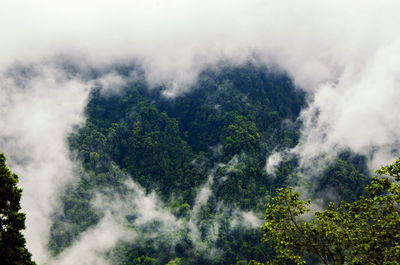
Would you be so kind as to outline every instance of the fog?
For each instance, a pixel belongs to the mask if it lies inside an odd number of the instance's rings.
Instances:
[[[0,30],[2,39],[0,49],[0,147],[7,157],[10,168],[20,176],[20,186],[24,189],[22,206],[27,215],[25,235],[28,247],[39,264],[49,259],[45,244],[49,225],[49,217],[55,206],[54,200],[63,184],[74,179],[73,169],[76,164],[70,160],[66,139],[73,126],[84,121],[83,112],[89,90],[97,82],[110,87],[122,86],[126,81],[112,72],[96,81],[67,73],[57,63],[60,57],[66,58],[83,69],[133,60],[141,65],[151,86],[163,85],[167,87],[166,95],[174,97],[187,90],[204,67],[213,66],[222,61],[239,64],[249,60],[285,70],[300,88],[308,92],[309,107],[300,114],[303,125],[301,143],[295,148],[273,156],[265,165],[270,174],[282,157],[292,153],[300,155],[304,169],[322,153],[334,154],[344,148],[369,155],[372,170],[397,158],[400,136],[400,78],[400,61],[396,58],[400,51],[400,21],[398,1],[331,1],[245,0],[231,1],[225,0],[111,1],[15,1],[5,0],[0,2]],[[244,214],[253,225],[257,223],[251,214]],[[105,89],[105,93],[118,93],[118,90]]]

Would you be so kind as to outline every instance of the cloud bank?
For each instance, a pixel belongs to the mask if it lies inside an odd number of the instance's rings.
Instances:
[[[67,79],[64,74],[51,65],[41,65],[40,67],[20,69],[6,73],[1,76],[0,82],[1,86],[0,91],[0,143],[1,151],[6,154],[11,169],[19,175],[19,184],[23,189],[23,194],[21,202],[22,207],[27,216],[26,223],[27,229],[25,233],[28,249],[34,253],[34,259],[40,257],[38,261],[47,257],[47,253],[45,243],[49,233],[50,216],[57,200],[59,190],[66,182],[72,178],[72,172],[74,165],[69,158],[68,150],[65,139],[68,133],[72,131],[72,126],[84,121],[82,112],[89,92],[87,85],[76,79]]]
[[[60,56],[82,66],[89,65],[99,67],[117,62],[134,60],[141,64],[151,85],[165,84],[168,88],[167,95],[174,96],[187,89],[202,68],[224,60],[233,63],[240,63],[249,60],[276,66],[287,71],[301,88],[309,92],[309,107],[302,112],[301,118],[304,123],[302,142],[292,152],[299,153],[305,162],[322,152],[334,152],[344,147],[363,153],[374,151],[371,167],[375,168],[398,156],[400,133],[400,91],[399,87],[400,63],[397,57],[400,50],[400,21],[398,1],[340,1],[239,0],[235,1],[219,0],[115,1],[58,1],[42,0],[25,2],[6,0],[0,2],[0,31],[2,35],[0,54],[0,148],[6,155],[13,171],[20,175],[20,183],[24,190],[22,205],[28,217],[26,235],[29,247],[37,261],[47,260],[42,238],[49,232],[45,230],[53,204],[53,199],[62,183],[72,178],[72,166],[64,139],[73,125],[83,121],[83,112],[89,88],[93,83],[82,78],[72,77],[53,64]],[[107,84],[124,84],[124,80],[112,73],[97,82]],[[24,71],[13,72],[15,64],[24,65]]]
[[[374,1],[323,1],[309,0],[303,1],[225,0],[185,1],[179,0],[157,1],[87,1],[83,3],[77,0],[56,2],[47,0],[31,1],[23,3],[5,0],[0,5],[0,30],[3,35],[1,57],[3,64],[15,60],[32,60],[60,53],[77,53],[98,62],[135,57],[141,60],[147,71],[148,77],[153,83],[169,81],[183,84],[193,81],[198,70],[206,64],[213,63],[223,57],[236,61],[246,60],[256,53],[260,55],[262,61],[279,64],[282,68],[287,69],[303,87],[315,87],[322,81],[337,81],[347,68],[362,68],[380,49],[397,40],[399,19],[396,13],[398,5],[397,1],[386,1],[382,3]]]

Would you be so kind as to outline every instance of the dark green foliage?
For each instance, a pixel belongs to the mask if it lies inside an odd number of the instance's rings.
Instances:
[[[190,187],[198,186],[198,175],[203,174],[198,170],[189,164],[194,157],[190,147],[181,139],[178,123],[176,119],[168,117],[167,113],[160,113],[155,106],[149,106],[139,105],[134,114],[126,119],[126,123],[121,124],[117,129],[118,138],[114,147],[119,150],[118,155],[112,155],[113,160],[121,167],[125,169],[143,186],[148,190],[157,189],[164,198],[168,198],[173,192],[187,199],[192,199],[193,194],[190,194]],[[193,176],[191,179],[185,176]]]
[[[215,71],[207,70],[200,74],[198,82],[187,92],[175,98],[165,98],[162,94],[163,88],[149,89],[141,76],[128,84],[118,93],[105,93],[100,86],[93,89],[86,109],[87,119],[85,124],[69,137],[70,148],[82,162],[84,171],[78,183],[69,187],[61,198],[63,212],[55,214],[49,246],[55,255],[73,243],[81,232],[96,224],[101,216],[90,204],[95,191],[104,191],[111,187],[116,194],[124,193],[122,184],[126,179],[126,173],[148,193],[155,191],[172,213],[184,223],[193,222],[198,229],[202,247],[198,248],[185,225],[173,235],[164,234],[157,225],[151,226],[153,234],[146,234],[148,227],[134,227],[140,234],[139,239],[130,243],[121,243],[108,254],[114,264],[243,264],[255,257],[262,259],[272,255],[270,250],[260,243],[262,232],[240,225],[232,226],[233,209],[262,213],[265,203],[275,188],[290,184],[296,177],[297,158],[281,163],[274,179],[267,175],[264,168],[267,157],[274,152],[296,146],[299,139],[299,123],[297,119],[301,109],[305,105],[304,93],[296,89],[287,75],[270,71],[264,67],[248,64],[234,67],[227,66]],[[212,192],[206,203],[200,207],[196,217],[192,217],[197,193],[210,178]],[[135,216],[127,216],[127,220],[134,222]],[[334,169],[327,182],[336,176]],[[220,228],[212,235],[215,224]],[[125,76],[124,67],[117,70]],[[211,255],[210,250],[215,250],[216,254]]]
[[[245,148],[256,148],[260,141],[267,142],[266,148],[273,148],[277,146],[284,146],[284,141],[285,136],[289,138],[290,146],[297,145],[298,133],[296,125],[283,126],[282,121],[286,119],[293,123],[298,116],[301,109],[304,105],[304,93],[295,89],[293,83],[285,74],[269,72],[266,68],[258,68],[250,64],[239,67],[226,67],[217,72],[205,71],[200,75],[198,83],[190,93],[172,100],[161,98],[160,108],[178,119],[187,141],[194,151],[208,151],[210,146],[225,143],[226,138],[230,136],[242,128],[241,142]],[[256,139],[246,139],[246,135],[251,136]]]
[[[90,201],[91,197],[90,188],[90,183],[85,179],[81,179],[81,180],[76,187],[72,186],[67,187],[65,194],[61,198],[63,202],[63,211],[61,215],[56,217],[59,220],[53,224],[51,231],[51,236],[54,240],[51,241],[49,246],[51,253],[55,255],[60,253],[62,249],[70,245],[71,243],[79,234],[98,222],[100,215],[91,208]],[[70,223],[77,224],[73,226],[69,225]]]
[[[216,243],[216,246],[219,247],[225,251],[224,256],[224,261],[229,260],[231,264],[236,263],[240,261],[247,261],[246,265],[250,259],[255,259],[262,260],[268,258],[273,254],[269,248],[264,245],[260,244],[262,237],[262,233],[258,230],[247,228],[239,227],[234,229],[230,229],[227,227],[222,226],[221,236]],[[221,264],[227,264],[222,262]]]
[[[193,88],[193,92],[185,94],[175,99],[165,99],[157,89],[152,91],[147,90],[144,83],[138,82],[129,85],[119,95],[104,95],[100,88],[93,91],[87,109],[88,120],[85,127],[80,128],[78,133],[70,138],[71,149],[78,150],[78,156],[83,160],[85,168],[100,173],[107,172],[107,166],[102,161],[112,160],[149,191],[155,189],[166,199],[173,194],[192,204],[195,188],[205,181],[210,166],[219,161],[228,162],[234,155],[243,152],[251,156],[253,177],[249,176],[253,181],[263,178],[262,170],[268,152],[278,148],[294,146],[298,139],[297,126],[294,122],[297,117],[304,102],[304,94],[295,89],[291,81],[283,74],[268,73],[266,69],[249,65],[235,68],[226,67],[218,73],[205,71],[200,77],[198,84]],[[193,161],[204,163],[202,167],[194,166]],[[212,148],[218,149],[219,144],[222,153],[212,151]],[[281,125],[283,120],[292,126]]]
[[[366,158],[362,156],[354,155],[349,152],[341,153],[338,158],[327,166],[323,172],[316,190],[317,194],[321,189],[323,193],[327,189],[331,192],[335,192],[338,198],[337,203],[341,200],[348,201],[353,201],[358,199],[364,192],[364,187],[370,183],[370,178],[368,175],[366,162]]]
[[[20,212],[20,202],[22,190],[15,185],[18,183],[18,176],[10,172],[6,165],[6,157],[0,152],[0,263],[5,265],[20,264],[36,264],[31,259],[31,255],[25,247],[25,239],[21,232],[21,230],[25,229],[25,214]]]

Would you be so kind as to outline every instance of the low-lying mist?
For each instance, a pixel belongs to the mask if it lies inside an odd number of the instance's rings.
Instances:
[[[68,144],[68,137],[86,122],[85,110],[91,90],[101,86],[105,95],[120,94],[130,83],[140,80],[155,90],[163,86],[165,98],[173,99],[190,92],[204,69],[220,70],[225,65],[240,65],[249,62],[287,73],[299,89],[305,91],[307,103],[297,120],[302,124],[300,141],[296,146],[270,152],[265,162],[265,170],[272,182],[279,177],[279,164],[297,157],[302,179],[298,184],[300,189],[306,187],[335,156],[346,150],[366,156],[369,170],[375,169],[399,156],[400,116],[399,61],[396,56],[400,51],[398,1],[352,1],[262,1],[258,0],[234,1],[125,1],[64,1],[60,3],[46,0],[23,3],[5,0],[0,3],[0,31],[3,37],[0,52],[0,147],[7,157],[10,169],[19,175],[19,185],[23,188],[22,209],[27,214],[25,235],[28,247],[37,263],[62,264],[108,264],[112,259],[112,251],[116,246],[161,236],[160,242],[168,242],[171,233],[186,233],[197,245],[192,248],[219,256],[218,247],[210,249],[226,215],[233,220],[230,225],[234,228],[237,223],[253,228],[261,224],[259,216],[216,202],[218,215],[210,226],[206,237],[200,237],[196,216],[203,203],[214,195],[211,186],[221,182],[211,170],[206,181],[196,192],[195,203],[184,218],[171,213],[171,207],[154,191],[150,193],[127,176],[121,186],[127,193],[119,196],[112,189],[95,191],[90,204],[99,216],[98,222],[79,235],[73,244],[56,256],[50,254],[48,245],[53,218],[60,215],[60,197],[67,185],[75,185],[84,174],[81,163],[71,151]],[[116,65],[133,65],[139,70],[124,75],[114,70]],[[233,160],[212,168],[227,167],[236,162]]]

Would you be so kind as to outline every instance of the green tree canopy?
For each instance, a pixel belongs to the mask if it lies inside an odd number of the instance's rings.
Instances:
[[[264,233],[263,242],[272,245],[276,252],[276,260],[266,262],[266,264],[305,264],[307,259],[313,260],[323,264],[399,264],[400,258],[400,159],[393,164],[383,167],[375,172],[379,175],[372,178],[371,184],[367,186],[368,195],[351,203],[343,202],[339,205],[330,204],[327,209],[321,212],[316,212],[311,220],[307,214],[310,210],[310,200],[304,201],[299,199],[300,194],[291,188],[280,188],[272,203],[267,203],[265,217],[266,221],[262,229]],[[252,262],[252,264],[263,264],[258,262]]]
[[[31,259],[31,255],[25,247],[26,240],[20,231],[25,229],[25,214],[20,212],[20,201],[22,190],[17,187],[18,178],[16,174],[12,174],[6,165],[6,157],[1,152],[0,157],[0,264],[35,264]]]

